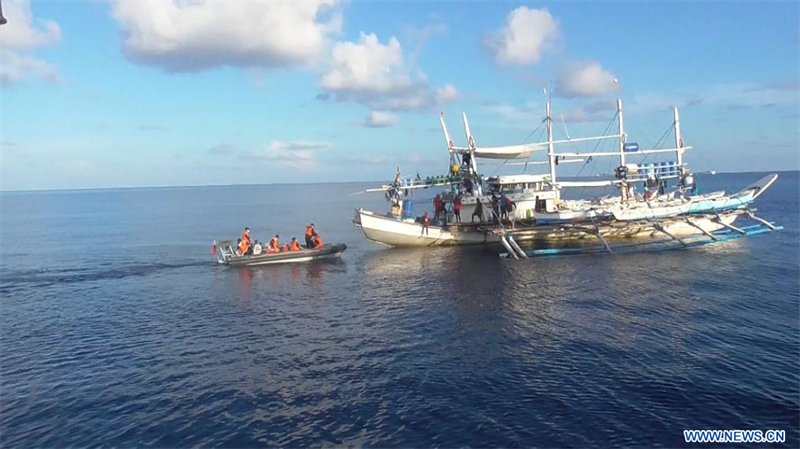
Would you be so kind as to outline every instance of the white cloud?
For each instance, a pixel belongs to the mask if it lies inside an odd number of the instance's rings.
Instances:
[[[321,84],[324,88],[342,95],[351,94],[388,94],[410,88],[414,84],[405,66],[402,49],[398,40],[393,36],[386,45],[382,45],[375,34],[364,34],[362,31],[359,43],[349,42],[337,43],[333,50],[330,71],[323,76]]]
[[[502,103],[491,103],[486,105],[488,110],[504,119],[508,123],[514,125],[520,125],[531,126],[531,129],[535,128],[543,119],[545,115],[545,108],[534,103],[528,103],[523,106],[518,106]]]
[[[250,161],[262,161],[272,164],[276,164],[290,168],[304,170],[314,170],[318,167],[316,159],[319,152],[331,149],[332,145],[326,142],[315,142],[301,141],[287,142],[274,140],[266,148],[254,151],[245,149],[232,144],[223,143],[210,147],[206,151],[210,156],[229,158],[233,157]]]
[[[354,101],[375,109],[390,111],[426,109],[458,98],[458,91],[451,85],[445,86],[437,92],[430,88],[423,72],[417,70],[414,77],[404,57],[402,46],[395,37],[390,37],[388,44],[381,44],[375,34],[362,33],[358,42],[340,42],[334,46],[329,68],[322,77],[321,84],[327,95],[335,94],[337,101]]]
[[[583,122],[606,122],[611,120],[614,116],[616,112],[616,104],[612,101],[598,101],[589,103],[572,110],[563,113],[559,113],[555,120],[557,121],[562,120],[566,122],[580,123]]]
[[[459,99],[461,95],[457,90],[452,84],[446,84],[443,88],[437,89],[436,96],[436,103],[441,104],[449,103]]]
[[[494,53],[496,62],[502,65],[526,65],[538,63],[543,52],[551,47],[552,43],[557,39],[560,33],[558,23],[546,9],[530,9],[524,5],[512,11],[507,17],[506,25],[496,33],[487,37],[485,42]]]
[[[42,47],[53,45],[59,42],[62,36],[59,25],[53,21],[35,21],[28,1],[5,2],[3,13],[9,22],[0,27],[0,83],[7,84],[16,83],[30,77],[35,77],[57,83],[60,79],[59,71],[56,66],[44,60],[36,58],[30,53]]]
[[[388,127],[396,125],[399,123],[399,118],[395,115],[383,112],[377,111],[372,111],[365,121],[363,126],[374,128],[384,127]]]
[[[635,95],[626,105],[626,111],[640,114],[656,112],[669,112],[674,107],[682,108],[700,106],[706,106],[710,107],[719,106],[729,110],[794,106],[800,104],[799,88],[796,83],[783,81],[772,83],[729,83],[712,85],[702,89],[686,90],[669,94],[655,93],[646,93]]]
[[[601,64],[594,62],[587,62],[585,63],[573,62],[562,65],[557,83],[556,93],[561,96],[567,98],[599,96],[619,90],[619,85],[614,75],[602,68]]]
[[[270,147],[274,150],[301,151],[326,150],[332,148],[332,144],[325,142],[312,142],[300,141],[292,142],[272,141]]]
[[[30,56],[24,56],[12,51],[0,51],[0,83],[15,84],[27,78],[34,77],[57,83],[61,81],[60,72],[56,66],[43,60]]]
[[[84,174],[94,168],[94,164],[90,161],[85,159],[72,159],[64,162],[63,167],[68,173],[75,174]]]
[[[340,31],[342,18],[336,13],[324,23],[326,12],[334,5],[334,0],[322,0],[295,2],[226,2],[206,0],[185,1],[172,0],[139,2],[113,0],[113,16],[125,35],[124,49],[126,54],[134,61],[170,71],[198,71],[223,66],[274,68],[310,64],[324,51],[329,36]]]
[[[59,42],[62,36],[59,25],[53,21],[39,21],[41,28],[34,25],[33,17],[28,1],[5,1],[3,14],[9,22],[0,28],[0,43],[5,50],[19,50],[30,51]]]

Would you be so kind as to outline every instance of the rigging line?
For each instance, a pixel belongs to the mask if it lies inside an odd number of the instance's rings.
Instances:
[[[607,135],[611,127],[616,120],[618,115],[618,110],[608,123],[602,134],[603,135]],[[594,148],[590,153],[596,152],[598,148],[605,145],[605,139],[596,141]],[[584,163],[581,167],[575,177],[579,177],[584,169],[588,163]],[[583,196],[585,192],[586,187],[581,187],[580,196]],[[592,175],[594,172],[595,165],[593,163],[589,175]]]
[[[547,119],[545,117],[540,123],[534,130],[530,132],[522,142],[523,146],[527,141],[542,125]],[[506,159],[494,170],[490,176],[494,176],[497,172],[501,168],[505,165],[508,160],[509,159]],[[530,159],[530,155],[528,159],[529,161]]]
[[[674,130],[674,121],[665,131],[659,139],[654,145],[651,149],[657,149],[666,139],[670,132]],[[646,156],[641,160],[640,164],[643,165],[650,162],[651,158],[654,162],[656,156],[652,154]]]

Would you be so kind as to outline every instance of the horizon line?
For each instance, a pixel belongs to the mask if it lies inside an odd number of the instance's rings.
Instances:
[[[5,193],[29,193],[60,192],[96,191],[113,190],[161,189],[190,188],[223,187],[275,186],[284,185],[301,185],[306,184],[313,185],[336,184],[361,183],[379,183],[388,181],[381,181],[374,180],[370,181],[332,181],[310,182],[286,182],[264,183],[256,184],[252,183],[234,184],[212,184],[190,185],[172,185],[150,186],[132,186],[110,187],[68,188],[46,189],[32,189],[6,190],[0,189],[0,194]],[[755,171],[716,171],[715,175],[724,174],[770,173],[769,172],[781,173],[794,172],[800,172],[800,169],[792,170],[777,170]],[[708,174],[708,170],[697,174]],[[578,178],[581,176],[572,176]]]

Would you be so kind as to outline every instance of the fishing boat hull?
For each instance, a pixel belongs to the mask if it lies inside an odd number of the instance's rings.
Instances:
[[[730,196],[725,196],[715,197],[708,199],[704,198],[696,201],[692,201],[689,212],[692,214],[724,211],[745,208],[768,189],[778,178],[778,174],[770,174],[749,185],[740,191]]]
[[[584,222],[588,222],[593,220],[602,219],[607,216],[604,212],[593,209],[580,209],[576,210],[559,210],[552,212],[546,212],[534,211],[533,215],[537,222],[537,223],[545,225],[550,224],[562,224]]]
[[[451,225],[446,228],[430,226],[427,233],[423,232],[422,225],[411,221],[404,221],[391,216],[380,215],[357,208],[354,222],[362,231],[368,240],[392,247],[410,247],[488,244],[499,243],[503,233],[512,234],[517,241],[533,241],[556,242],[595,239],[597,233],[608,239],[646,238],[663,237],[657,229],[654,221],[645,220],[638,222],[610,222],[599,224],[596,228],[590,224],[542,225],[530,226],[521,225],[512,230],[497,229],[494,224],[474,224]],[[743,212],[737,211],[718,215],[703,215],[693,216],[690,220],[680,217],[657,221],[658,225],[671,234],[678,236],[697,234],[702,231],[713,232],[732,224]]]
[[[343,244],[334,244],[321,249],[306,249],[295,252],[288,252],[243,256],[235,256],[225,259],[220,260],[219,263],[231,266],[254,266],[278,264],[310,262],[311,261],[336,258],[340,257],[347,247]]]

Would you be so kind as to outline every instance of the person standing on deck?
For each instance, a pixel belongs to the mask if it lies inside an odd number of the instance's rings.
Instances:
[[[443,202],[440,194],[437,194],[434,199],[433,203],[434,211],[434,220],[439,220],[439,217],[440,211],[443,207]]]
[[[508,208],[507,204],[508,200],[505,194],[501,194],[500,201],[499,199],[500,217],[500,221],[506,220],[508,216]]]
[[[454,211],[455,219],[457,223],[461,223],[461,219],[462,201],[461,197],[460,195],[455,198],[453,203],[454,205]]]
[[[310,223],[310,225],[306,228],[305,235],[305,243],[307,248],[313,248],[313,243],[312,238],[316,231],[314,223]]]
[[[430,217],[427,211],[426,211],[423,216],[422,221],[422,234],[427,235],[425,236],[429,235],[429,231]]]
[[[483,206],[481,201],[479,197],[477,197],[476,200],[476,206],[471,216],[471,222],[474,222],[474,219],[477,215],[479,222],[479,223],[483,221]]]
[[[242,255],[247,255],[252,254],[252,241],[250,235],[250,230],[248,226],[244,230],[239,247],[239,249]]]

